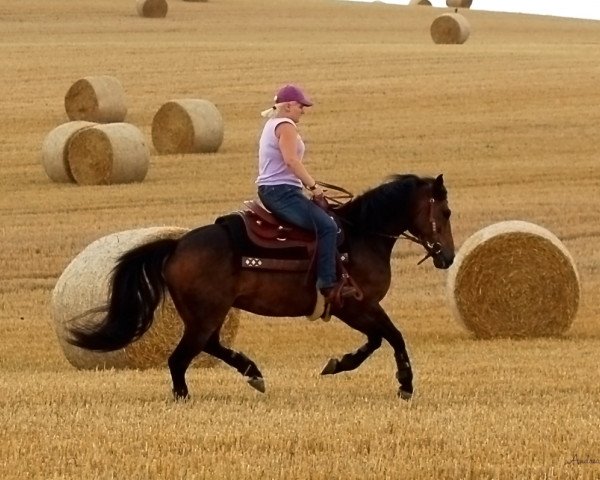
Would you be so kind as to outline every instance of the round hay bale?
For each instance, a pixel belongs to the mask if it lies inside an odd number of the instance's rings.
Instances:
[[[69,336],[68,326],[71,319],[91,309],[103,306],[107,303],[109,292],[109,280],[111,271],[120,255],[133,248],[145,243],[164,238],[179,238],[189,230],[178,227],[152,227],[114,233],[101,238],[90,244],[73,259],[60,276],[52,292],[51,303],[52,320],[60,345],[65,356],[72,365],[80,369],[112,368],[123,369],[129,368],[138,369],[165,367],[167,359],[181,338],[183,331],[183,323],[178,314],[168,293],[162,305],[156,310],[154,322],[149,330],[138,340],[124,348],[113,352],[100,352],[81,349],[65,341]],[[223,344],[231,346],[236,336],[239,324],[239,311],[233,308],[229,313],[221,331],[221,339]],[[215,365],[217,359],[202,353],[193,363],[198,366],[207,367]],[[102,314],[94,314],[85,317],[85,322],[89,325],[98,324]]]
[[[168,5],[166,0],[137,0],[136,8],[138,15],[142,17],[153,18],[162,18],[166,17],[168,9]]]
[[[470,8],[473,0],[446,0],[446,3],[447,7],[456,8]]]
[[[92,185],[139,182],[145,178],[149,167],[150,154],[143,135],[137,127],[126,123],[112,123],[94,126],[80,131],[73,135],[68,147],[68,163],[74,180],[80,185]]]
[[[470,34],[470,25],[466,18],[457,13],[448,13],[438,16],[432,23],[430,29],[431,37],[436,44],[463,44],[468,38]]]
[[[70,120],[85,120],[99,123],[122,122],[127,114],[127,110],[124,90],[119,80],[113,76],[101,75],[99,76],[89,76],[78,80],[70,87],[65,96],[65,109]]]
[[[153,143],[157,151],[162,154],[187,153],[199,153],[216,152],[222,143],[224,132],[223,120],[221,114],[215,105],[209,101],[202,99],[184,99],[170,101],[161,106],[154,116],[152,124],[152,135]]]
[[[41,162],[48,177],[55,182],[64,183],[75,182],[68,163],[68,146],[73,135],[82,129],[96,125],[95,123],[84,121],[73,121],[62,124],[51,131],[45,138],[42,144],[41,155]]]
[[[447,292],[455,317],[478,338],[507,337],[531,337],[552,336],[562,334],[571,326],[578,308],[580,296],[579,277],[573,259],[561,241],[548,230],[532,223],[520,221],[505,221],[488,226],[469,237],[461,247],[449,272],[447,287]]]
[[[430,1],[428,0],[410,0],[409,5],[420,6],[430,6],[432,5]]]

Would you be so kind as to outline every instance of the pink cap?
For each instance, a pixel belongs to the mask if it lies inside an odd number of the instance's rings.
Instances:
[[[295,101],[305,106],[312,106],[313,104],[299,87],[289,84],[279,89],[276,95],[275,99],[275,103],[279,103],[286,102]]]

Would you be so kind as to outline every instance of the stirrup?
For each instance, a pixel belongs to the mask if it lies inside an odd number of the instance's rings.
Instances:
[[[319,290],[320,289],[316,288],[316,300],[314,308],[312,314],[306,316],[307,320],[314,321],[320,319],[327,321],[330,319],[330,308],[325,298]]]
[[[352,296],[356,296],[358,293],[357,289],[350,285],[346,284],[346,279],[342,278],[343,279],[339,281],[327,292],[326,296],[324,293],[325,300],[327,305],[336,304],[334,305],[340,308],[343,307],[343,299]]]
[[[331,303],[327,302],[325,306],[325,310],[321,316],[320,318],[325,322],[329,322],[331,318],[331,311],[330,313],[331,307]]]

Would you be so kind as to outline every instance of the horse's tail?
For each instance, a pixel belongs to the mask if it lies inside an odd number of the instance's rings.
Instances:
[[[165,295],[165,284],[162,272],[164,262],[177,246],[178,239],[161,239],[135,248],[123,254],[119,259],[112,273],[109,302],[106,306],[88,311],[72,320],[70,331],[72,336],[68,341],[72,344],[85,349],[101,351],[110,351],[123,348],[143,335],[151,327],[154,317],[154,312]],[[91,315],[96,315],[100,312],[104,313],[102,320],[91,327],[85,326],[85,322],[77,322]]]

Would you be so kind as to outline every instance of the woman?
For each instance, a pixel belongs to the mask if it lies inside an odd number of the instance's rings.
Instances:
[[[258,195],[264,206],[279,218],[302,228],[315,231],[317,239],[317,286],[327,301],[332,302],[355,293],[355,289],[338,280],[336,272],[337,234],[338,227],[332,218],[319,206],[304,195],[303,186],[309,190],[313,197],[323,197],[323,191],[303,164],[305,145],[296,128],[305,108],[314,105],[298,86],[287,84],[276,93],[273,107],[263,112],[262,116],[269,117],[265,124],[260,138],[258,160],[259,173],[256,182],[258,186]]]

